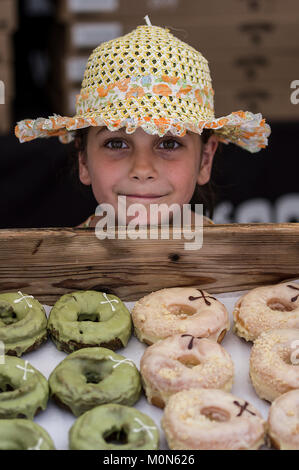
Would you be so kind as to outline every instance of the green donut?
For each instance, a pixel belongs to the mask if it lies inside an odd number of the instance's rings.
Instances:
[[[78,418],[70,429],[69,434],[69,448],[72,450],[154,450],[158,449],[159,443],[159,432],[155,424],[151,418],[134,408],[115,404],[108,404],[95,407]]]
[[[116,403],[131,406],[139,399],[141,391],[141,382],[140,375],[134,363],[130,360],[107,349],[98,347],[85,348],[70,354],[53,370],[49,378],[50,395],[59,404],[71,410],[74,415],[78,416],[96,406],[108,403]]]
[[[45,429],[44,429],[36,423],[32,421],[21,419],[0,419],[0,450],[55,450],[54,444],[51,438]]]
[[[124,304],[117,296],[95,291],[80,291],[64,295],[57,301],[51,310],[48,322],[48,330],[53,341],[58,349],[68,353],[87,347],[100,346],[114,350],[116,350],[126,346],[131,335],[132,326],[131,315],[129,311]]]
[[[20,356],[39,347],[47,338],[47,319],[45,311],[39,301],[30,296],[19,291],[19,292],[6,293],[0,294],[0,341],[4,342],[5,350],[5,354]]]
[[[26,418],[31,419],[41,410],[45,409],[47,405],[49,394],[49,388],[47,379],[27,361],[11,356],[4,356],[4,364],[0,363],[0,419]]]

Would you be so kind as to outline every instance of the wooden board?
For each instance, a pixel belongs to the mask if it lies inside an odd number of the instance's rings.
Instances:
[[[117,295],[124,301],[134,301],[151,292],[165,287],[186,286],[193,286],[204,289],[211,293],[228,292],[252,288],[261,285],[299,278],[299,223],[292,224],[231,224],[207,226],[203,227],[203,244],[200,250],[188,250],[184,248],[186,242],[192,242],[182,237],[175,240],[173,232],[171,239],[151,239],[148,231],[146,239],[131,239],[129,233],[126,239],[109,239],[99,240],[95,235],[94,229],[62,228],[30,229],[0,229],[0,292],[18,291],[35,296],[40,302],[51,305],[63,294],[77,290],[96,290]]]

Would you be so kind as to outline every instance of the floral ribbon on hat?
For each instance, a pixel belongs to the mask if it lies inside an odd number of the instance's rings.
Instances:
[[[132,76],[128,78],[118,80],[106,86],[99,86],[97,89],[88,91],[85,89],[77,96],[76,111],[78,115],[96,110],[101,106],[105,106],[111,104],[116,100],[123,101],[133,98],[140,98],[146,96],[150,97],[155,95],[160,96],[188,99],[203,108],[207,108],[211,113],[214,109],[214,100],[213,102],[214,90],[210,87],[191,83],[184,79],[177,77],[170,77],[165,74],[158,76],[149,74],[142,76]]]

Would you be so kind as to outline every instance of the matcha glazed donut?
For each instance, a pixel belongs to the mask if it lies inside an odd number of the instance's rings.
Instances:
[[[27,361],[11,356],[4,356],[4,364],[0,364],[0,419],[26,418],[31,419],[40,411],[45,409],[47,405],[49,393],[49,388],[47,379]]]
[[[132,325],[131,316],[129,311],[124,304],[117,296],[90,290],[91,291],[80,291],[64,295],[57,301],[51,310],[48,322],[48,330],[54,343],[59,350],[69,353],[82,348],[89,347],[100,346],[114,350],[116,350],[126,346],[131,335]]]
[[[55,447],[51,437],[49,435],[43,428],[33,421],[21,419],[0,419],[0,450],[55,450]]]
[[[0,340],[5,344],[5,354],[18,356],[36,349],[47,339],[47,319],[45,311],[43,307],[39,302],[31,296],[18,291],[18,292],[0,294]]]
[[[85,413],[75,421],[69,432],[69,448],[72,450],[154,450],[158,449],[159,443],[159,432],[155,424],[151,418],[134,408],[115,404],[109,404],[96,407]]]
[[[105,348],[95,347],[90,348],[85,348],[70,354],[54,369],[49,378],[50,393],[53,399],[63,406],[71,410],[74,415],[78,416],[96,406],[108,403],[116,403],[131,406],[135,404],[140,397],[141,389],[141,382],[140,375],[135,365],[132,361]]]

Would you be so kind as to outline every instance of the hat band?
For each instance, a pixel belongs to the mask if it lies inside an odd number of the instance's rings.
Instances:
[[[171,77],[164,74],[160,76],[147,74],[142,76],[138,75],[118,80],[106,86],[100,86],[89,91],[85,87],[77,97],[76,106],[76,111],[77,115],[90,112],[111,104],[116,101],[126,101],[132,98],[138,98],[156,96],[172,97],[178,99],[185,99],[191,101],[213,113],[214,111],[214,90],[210,87],[192,83],[177,77]]]

